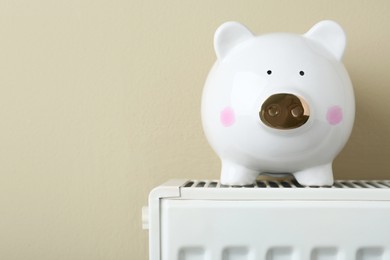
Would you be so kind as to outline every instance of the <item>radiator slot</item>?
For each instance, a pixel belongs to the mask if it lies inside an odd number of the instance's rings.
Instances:
[[[290,180],[259,180],[254,184],[241,186],[231,185],[223,185],[218,181],[204,181],[192,180],[185,183],[182,187],[185,188],[237,188],[275,188],[326,188],[349,189],[370,189],[374,188],[379,189],[386,189],[390,188],[390,182],[386,181],[374,181],[360,180],[346,181],[342,180],[333,182],[335,183],[331,186],[323,186],[319,187],[315,186],[306,187],[301,185],[294,179]]]

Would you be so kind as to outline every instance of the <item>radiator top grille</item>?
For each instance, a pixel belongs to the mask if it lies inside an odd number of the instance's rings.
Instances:
[[[346,189],[390,189],[390,180],[336,180],[332,186],[303,186],[299,184],[296,180],[292,179],[293,180],[257,180],[255,184],[242,186],[238,186],[222,185],[219,181],[213,180],[191,180],[185,183],[181,188],[217,188],[215,189],[224,188],[248,189],[253,188],[298,188],[302,189],[313,188]]]

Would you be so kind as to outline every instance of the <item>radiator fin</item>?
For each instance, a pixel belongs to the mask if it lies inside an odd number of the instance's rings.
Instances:
[[[306,187],[299,184],[294,178],[290,180],[257,180],[255,184],[241,186],[229,185],[222,185],[219,181],[215,180],[191,180],[185,183],[182,187],[185,188],[239,188],[243,189],[254,188],[312,188],[318,188],[351,189],[390,189],[390,181],[380,180],[336,180],[332,186],[314,186]]]

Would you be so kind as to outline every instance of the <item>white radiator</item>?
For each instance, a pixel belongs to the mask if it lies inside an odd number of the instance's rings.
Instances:
[[[390,181],[336,181],[332,187],[303,187],[294,181],[258,181],[256,185],[241,187],[222,186],[216,181],[172,180],[152,190],[149,196],[149,206],[143,208],[143,226],[149,229],[149,260],[303,260],[307,259],[316,260],[390,260]]]

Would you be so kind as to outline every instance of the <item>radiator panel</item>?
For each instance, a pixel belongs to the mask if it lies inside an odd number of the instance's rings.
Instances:
[[[191,259],[195,256],[199,259],[296,259],[390,259],[387,255],[390,248],[390,202],[328,201],[239,201],[187,200],[168,199],[162,201],[161,232],[162,259]]]
[[[217,181],[173,180],[154,189],[149,195],[149,207],[143,210],[144,227],[149,227],[149,238],[150,260],[253,260],[257,259],[276,260],[353,260],[390,260],[390,181],[336,181],[332,187],[303,187],[292,180],[274,181],[260,181],[255,185],[243,187],[223,186]]]

